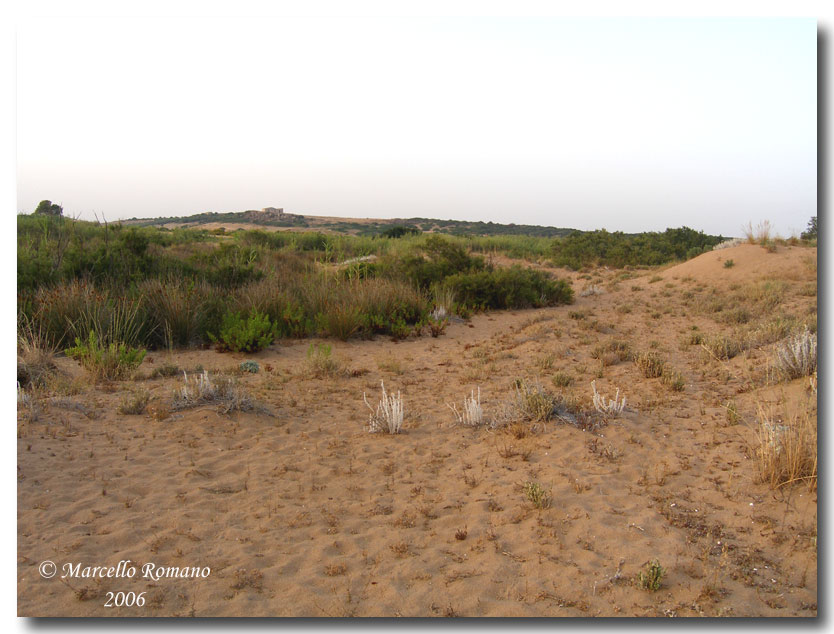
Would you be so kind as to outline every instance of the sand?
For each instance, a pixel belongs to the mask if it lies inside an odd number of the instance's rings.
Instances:
[[[728,329],[685,303],[685,292],[697,287],[730,293],[732,285],[774,275],[790,281],[783,308],[798,313],[815,309],[817,299],[796,292],[815,278],[816,249],[780,247],[775,254],[749,245],[709,253],[663,271],[640,271],[612,286],[621,270],[569,274],[578,293],[575,305],[474,315],[469,323],[453,322],[440,337],[361,341],[282,341],[255,355],[220,354],[212,350],[149,353],[140,371],[146,376],[166,362],[188,369],[235,370],[244,358],[259,362],[260,372],[236,377],[249,393],[274,412],[219,414],[211,405],[165,417],[117,414],[118,403],[133,389],[149,389],[156,412],[183,382],[178,376],[92,386],[74,361],[61,357],[57,362],[79,389],[60,404],[44,402],[37,417],[18,413],[18,611],[21,616],[811,616],[817,614],[816,492],[801,484],[774,489],[759,481],[755,465],[756,403],[808,398],[808,379],[772,385],[766,381],[768,347],[720,363],[681,341],[695,324],[706,334]],[[592,379],[607,397],[619,387],[627,398],[627,411],[593,433],[556,421],[510,432],[458,426],[449,407],[480,387],[482,406],[488,415],[509,397],[518,377],[556,393],[568,391],[590,408]],[[683,392],[674,392],[627,361],[602,368],[590,353],[598,341],[622,337],[637,350],[657,349],[687,380]],[[405,406],[404,434],[369,434],[363,392],[376,403],[382,379],[389,391],[401,390]],[[60,578],[64,565],[115,566],[124,559],[137,568],[134,578]],[[306,361],[310,343],[327,343],[346,372],[315,377]],[[211,569],[203,578],[142,578],[143,564]],[[660,590],[647,592],[634,579],[655,558],[666,570]],[[144,607],[105,607],[109,592],[144,592]],[[536,509],[523,493],[525,482],[539,482],[552,498],[548,508]],[[737,402],[743,421],[729,426],[725,403]],[[59,574],[47,580],[38,573],[44,560],[55,562]],[[574,384],[560,389],[552,380],[558,371],[571,376]],[[607,290],[601,294],[578,296],[591,283]]]

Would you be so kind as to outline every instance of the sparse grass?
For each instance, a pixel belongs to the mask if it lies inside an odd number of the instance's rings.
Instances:
[[[723,264],[724,268],[732,268],[735,264],[733,259],[727,259]]]
[[[182,371],[177,364],[167,362],[156,368],[150,373],[150,378],[169,377],[176,376]]]
[[[538,383],[531,385],[523,379],[517,379],[514,384],[513,391],[510,399],[503,404],[493,421],[493,427],[505,426],[517,422],[543,423],[552,417],[555,400],[553,396],[544,391]]]
[[[641,589],[652,592],[659,590],[662,584],[662,580],[666,572],[657,559],[655,559],[646,564],[643,570],[638,573],[637,580],[637,584]]]
[[[345,372],[344,366],[337,360],[332,357],[332,350],[330,344],[312,343],[308,346],[307,355],[307,365],[309,373],[313,376],[318,378],[327,377],[334,377]]]
[[[686,384],[683,375],[677,370],[666,368],[663,373],[661,378],[661,382],[672,390],[678,392],[683,391]]]
[[[398,434],[401,430],[403,422],[404,413],[402,396],[399,390],[396,395],[388,395],[384,386],[384,381],[381,381],[382,397],[375,410],[370,404],[363,392],[363,399],[366,405],[371,411],[368,428],[371,433],[384,432],[391,434]]]
[[[150,399],[150,393],[146,390],[140,389],[124,397],[117,409],[118,413],[125,415],[140,415],[144,413]]]
[[[402,364],[398,359],[392,358],[387,358],[381,361],[377,361],[377,365],[379,369],[397,375],[402,375],[405,371]]]
[[[591,352],[591,357],[600,360],[603,366],[610,366],[629,359],[631,355],[631,347],[629,343],[623,340],[612,339],[595,346]]]

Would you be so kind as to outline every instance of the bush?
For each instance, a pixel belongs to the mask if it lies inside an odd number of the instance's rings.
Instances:
[[[224,316],[218,338],[209,332],[209,338],[216,343],[218,351],[224,351],[245,352],[250,353],[259,351],[270,345],[276,339],[278,328],[265,314],[254,311],[248,318],[244,318],[240,313],[228,313]]]
[[[507,268],[469,273],[459,273],[447,277],[443,285],[448,291],[453,292],[458,302],[471,308],[492,309],[525,308],[534,308],[573,303],[574,293],[567,280],[553,279],[544,272],[524,268],[517,265]]]
[[[146,350],[131,347],[121,343],[102,344],[94,331],[90,331],[86,341],[76,337],[75,346],[66,350],[66,355],[79,361],[81,366],[97,378],[116,380],[127,378],[136,370],[143,360],[146,354]]]

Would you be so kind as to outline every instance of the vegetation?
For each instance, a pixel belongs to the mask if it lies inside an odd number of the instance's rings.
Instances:
[[[102,343],[94,330],[90,331],[86,340],[76,338],[76,345],[66,350],[67,356],[78,360],[83,368],[84,368],[97,379],[106,379],[115,380],[127,378],[139,367],[147,351],[128,346],[123,343]]]
[[[526,497],[533,505],[536,509],[544,509],[549,507],[551,503],[551,495],[540,483],[529,481],[522,486]]]
[[[246,319],[239,313],[229,313],[224,316],[218,338],[208,332],[209,338],[216,343],[219,351],[230,350],[236,352],[256,352],[265,348],[273,342],[277,333],[277,325],[272,323],[268,316],[255,310]]]
[[[677,229],[667,229],[664,233],[648,232],[640,234],[625,234],[621,232],[610,233],[604,229],[586,233],[575,231],[564,238],[553,242],[553,261],[560,266],[564,266],[577,270],[586,266],[602,265],[616,267],[664,264],[673,261],[691,258],[709,250],[724,239],[720,236],[711,236],[685,227]]]
[[[61,206],[57,204],[53,204],[50,200],[42,200],[38,205],[33,213],[38,215],[59,216],[63,216],[63,210]]]
[[[660,565],[659,560],[655,559],[646,564],[643,571],[639,572],[637,579],[638,586],[642,589],[653,592],[659,590],[662,584],[662,580],[665,574],[665,569]]]
[[[818,237],[817,220],[817,216],[813,216],[810,220],[806,229],[801,235],[802,240],[811,240],[816,241]]]

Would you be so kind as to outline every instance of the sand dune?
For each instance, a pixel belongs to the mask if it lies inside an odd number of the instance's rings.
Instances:
[[[801,484],[775,490],[760,481],[755,470],[756,404],[808,399],[808,379],[778,384],[767,381],[769,347],[751,350],[727,362],[710,359],[699,346],[682,344],[695,325],[705,335],[729,329],[697,309],[698,299],[713,293],[726,298],[737,286],[764,278],[788,281],[780,309],[799,315],[815,311],[816,297],[798,291],[816,278],[816,249],[780,247],[776,253],[748,245],[708,253],[660,272],[601,270],[571,274],[578,297],[573,306],[474,315],[469,323],[451,323],[443,336],[401,341],[283,341],[250,357],[203,350],[149,353],[140,371],[145,377],[163,364],[234,372],[244,358],[259,362],[260,373],[235,375],[250,394],[274,412],[221,415],[210,406],[155,417],[117,414],[117,406],[131,389],[148,389],[156,412],[182,383],[180,376],[89,386],[73,360],[57,359],[77,391],[56,402],[44,401],[36,417],[22,408],[18,416],[18,560],[20,616],[815,616],[817,612],[816,492]],[[593,433],[557,421],[505,431],[456,426],[449,406],[478,388],[488,417],[511,396],[515,379],[525,379],[555,394],[568,393],[591,408],[591,380],[608,397],[618,388],[627,396],[627,410]],[[127,559],[137,566],[211,567],[210,576],[196,579],[44,579],[38,572],[42,561],[110,566]],[[655,350],[683,375],[685,386],[681,393],[645,376],[628,360],[603,367],[591,354],[598,342],[625,340],[635,350]],[[405,407],[404,434],[368,434],[363,392],[374,403],[383,379],[388,390],[401,390]],[[328,343],[345,372],[315,377],[306,359],[310,343]],[[655,558],[667,570],[660,591],[647,593],[634,579]],[[145,592],[146,607],[104,607],[108,592]],[[552,497],[548,508],[536,509],[523,492],[525,482],[538,482]],[[728,424],[727,402],[736,401],[742,422]],[[569,386],[557,386],[556,374],[570,378]],[[580,296],[591,285],[604,292]]]

